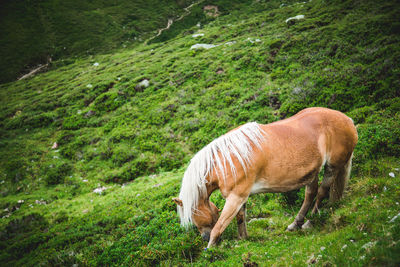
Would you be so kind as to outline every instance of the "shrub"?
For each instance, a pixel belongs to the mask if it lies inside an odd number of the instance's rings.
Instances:
[[[81,128],[85,126],[86,124],[86,119],[81,115],[71,115],[73,116],[67,117],[65,118],[62,125],[64,129],[69,130],[76,130]]]
[[[164,260],[175,258],[186,260],[188,261],[196,256],[199,252],[202,242],[200,236],[193,231],[185,232],[179,224],[175,213],[170,211],[150,210],[144,214],[136,217],[131,220],[130,225],[131,230],[128,234],[117,241],[112,245],[104,250],[98,259],[98,265],[104,266],[117,265],[131,266],[133,265],[154,266]]]
[[[107,92],[98,96],[94,101],[94,108],[99,111],[103,111],[107,112],[112,111],[123,105],[125,102],[125,100],[123,96],[118,94],[117,92]]]
[[[73,165],[68,162],[63,160],[59,160],[52,162],[46,166],[43,170],[43,173],[44,179],[48,185],[54,185],[59,184],[63,182],[66,176],[70,175],[72,171],[73,167],[71,166]]]

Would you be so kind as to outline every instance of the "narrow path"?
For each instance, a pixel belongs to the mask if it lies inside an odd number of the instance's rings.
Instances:
[[[194,3],[193,3],[187,7],[184,8],[185,12],[184,14],[183,14],[178,18],[174,20],[172,19],[168,19],[167,26],[158,30],[158,32],[155,36],[151,37],[144,42],[144,44],[146,44],[150,41],[161,35],[163,31],[168,30],[174,22],[180,21],[181,20],[185,17],[189,15],[191,13],[190,10],[193,6],[202,3],[200,2],[204,2],[204,0],[200,0]]]
[[[19,78],[18,77],[18,81],[29,77],[34,75],[41,70],[47,67],[48,67],[49,63],[48,63],[44,65],[39,65],[39,66],[28,73],[24,75]]]

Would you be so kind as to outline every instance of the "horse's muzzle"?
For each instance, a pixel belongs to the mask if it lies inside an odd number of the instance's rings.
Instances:
[[[201,235],[203,239],[203,240],[208,242],[210,238],[210,233],[208,232],[206,232]]]

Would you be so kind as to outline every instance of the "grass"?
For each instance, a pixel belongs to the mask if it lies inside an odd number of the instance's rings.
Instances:
[[[301,4],[290,1],[284,5],[277,1],[246,3],[224,10],[227,3],[220,1],[222,15],[215,19],[203,18],[201,26],[196,26],[201,6],[193,10],[193,14],[147,45],[142,44],[110,53],[76,57],[53,62],[50,70],[28,79],[0,85],[0,181],[1,185],[0,258],[3,264],[37,266],[78,264],[83,266],[114,265],[237,265],[257,263],[263,266],[300,266],[308,264],[346,266],[383,265],[394,266],[399,264],[399,221],[389,222],[398,213],[400,153],[399,37],[396,16],[399,8],[395,1],[375,2],[334,1],[329,3],[318,0]],[[238,240],[234,222],[228,227],[219,246],[203,253],[205,245],[195,229],[185,232],[180,226],[171,197],[177,196],[185,166],[194,153],[218,136],[248,121],[267,123],[287,117],[308,106],[323,106],[341,110],[354,119],[359,133],[359,142],[355,151],[353,175],[343,200],[323,211],[313,219],[316,228],[308,232],[287,233],[285,229],[300,208],[302,191],[284,195],[261,194],[249,199],[248,221],[257,217],[248,226],[249,240]],[[207,50],[190,50],[195,43],[211,43],[220,46]],[[288,26],[284,20],[300,13],[306,18]],[[211,198],[221,209],[224,201],[218,193]],[[147,78],[151,85],[145,89],[136,85]],[[94,188],[107,187],[102,196],[92,192]],[[202,37],[193,38],[192,33],[205,33]],[[51,148],[56,141],[58,148]]]

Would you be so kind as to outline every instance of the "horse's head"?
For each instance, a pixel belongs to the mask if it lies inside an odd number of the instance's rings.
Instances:
[[[220,210],[216,207],[214,203],[213,203],[207,199],[207,200],[200,202],[196,209],[192,214],[192,221],[199,231],[202,237],[205,241],[209,241],[211,231],[216,223],[219,217],[219,212]],[[182,201],[178,198],[173,198],[173,201],[178,205],[182,207],[183,205]]]

